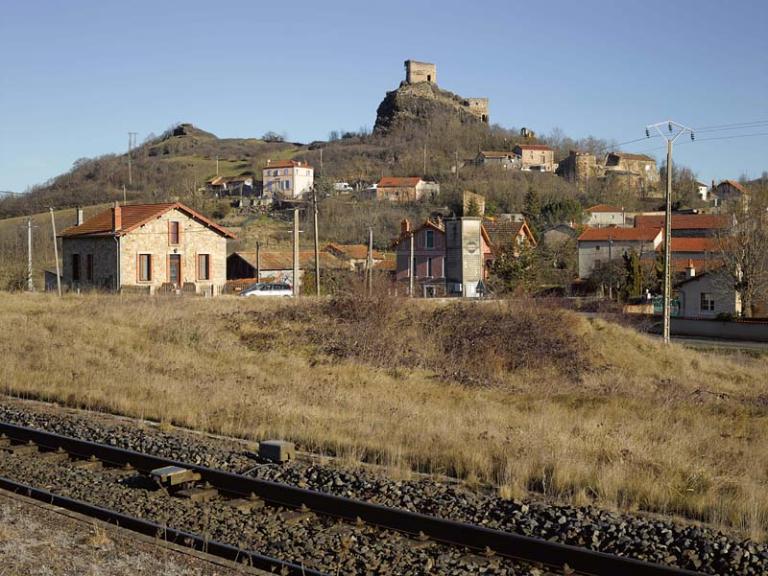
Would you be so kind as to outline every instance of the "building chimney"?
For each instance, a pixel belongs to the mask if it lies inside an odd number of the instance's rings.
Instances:
[[[403,219],[401,223],[401,233],[405,234],[411,232],[411,224],[409,219]]]
[[[696,276],[696,272],[692,259],[689,259],[688,263],[685,269],[687,279],[688,278],[692,278]]]
[[[270,166],[271,162],[271,159],[267,159],[267,166]]]
[[[84,221],[84,212],[82,208],[80,207],[76,207],[76,215],[75,226],[80,226]]]
[[[119,231],[122,227],[122,220],[121,207],[117,201],[112,209],[112,231]]]

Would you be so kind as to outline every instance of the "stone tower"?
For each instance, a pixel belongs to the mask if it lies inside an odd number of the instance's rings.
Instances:
[[[412,84],[422,82],[429,82],[435,84],[437,83],[436,69],[436,65],[431,63],[423,62],[412,60],[406,60],[404,64],[406,71],[406,82]]]

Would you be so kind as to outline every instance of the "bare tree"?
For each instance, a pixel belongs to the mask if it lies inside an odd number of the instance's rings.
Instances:
[[[725,289],[734,289],[740,297],[743,317],[752,317],[756,306],[760,303],[768,300],[768,190],[763,186],[753,188],[747,196],[730,204],[724,212],[733,222],[732,226],[718,235],[719,250],[723,265],[717,272],[718,283]]]

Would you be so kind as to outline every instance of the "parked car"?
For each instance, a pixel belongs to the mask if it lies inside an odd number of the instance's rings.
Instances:
[[[269,296],[276,297],[293,297],[293,292],[292,287],[286,283],[269,283],[262,282],[251,285],[240,292],[240,296],[250,296],[265,297]]]

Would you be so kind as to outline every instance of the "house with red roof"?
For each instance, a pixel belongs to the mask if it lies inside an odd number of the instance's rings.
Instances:
[[[83,222],[78,209],[77,224],[61,231],[63,262],[62,276],[64,283],[72,289],[106,289],[116,291],[134,290],[148,293],[163,292],[180,292],[213,295],[219,294],[226,281],[227,240],[235,237],[232,233],[202,214],[183,204],[175,203],[119,205],[101,212]]]
[[[715,204],[719,206],[731,202],[736,201],[740,202],[746,200],[749,194],[746,188],[740,183],[734,180],[724,180],[712,187],[711,194],[715,200]]]
[[[720,233],[725,233],[732,224],[732,220],[729,216],[725,215],[698,213],[691,214],[673,213],[671,223],[672,237],[713,237]],[[665,214],[637,214],[635,218],[634,226],[640,228],[658,227],[665,228]]]
[[[267,160],[267,165],[262,169],[263,185],[263,194],[269,197],[298,198],[310,192],[314,184],[314,170],[312,166],[305,162],[294,160]]]
[[[637,228],[605,227],[601,228],[586,228],[577,239],[579,278],[588,278],[599,264],[621,258],[634,251],[640,258],[655,257],[657,248],[661,245],[663,237],[662,229],[658,227]]]
[[[436,198],[441,188],[437,182],[426,180],[421,177],[389,177],[382,177],[376,185],[366,190],[363,199],[386,201],[402,203],[416,202],[425,198],[432,199]]]

